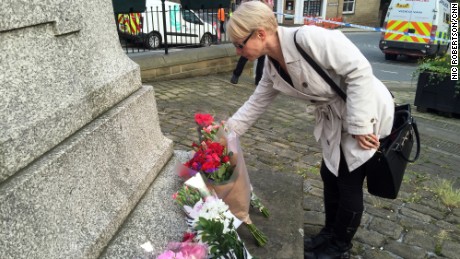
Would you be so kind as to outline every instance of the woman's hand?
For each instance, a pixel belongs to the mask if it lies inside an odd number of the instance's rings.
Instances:
[[[367,134],[365,135],[353,135],[353,137],[357,140],[360,147],[367,150],[372,149],[378,149],[380,144],[378,137],[374,134]]]

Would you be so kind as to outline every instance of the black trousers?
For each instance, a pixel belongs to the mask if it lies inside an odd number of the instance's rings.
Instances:
[[[256,74],[255,79],[255,85],[259,85],[258,84],[262,77],[263,73],[264,64],[265,60],[265,55],[259,57],[257,62],[255,74]],[[248,60],[248,59],[244,58],[246,57],[240,56],[236,67],[232,73],[238,77],[240,77],[246,64]]]
[[[220,27],[220,33],[225,33],[225,28],[224,23],[226,22],[222,21],[219,21]]]
[[[320,172],[324,185],[324,191],[325,221],[325,228],[332,231],[339,241],[350,243],[360,224],[362,215],[364,209],[363,200],[363,184],[365,176],[364,165],[351,172],[350,173],[344,157],[341,151],[341,154],[338,177],[333,174],[325,165],[323,160]]]

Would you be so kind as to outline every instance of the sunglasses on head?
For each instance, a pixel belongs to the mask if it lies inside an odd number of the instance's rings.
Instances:
[[[241,44],[235,43],[233,43],[236,48],[243,49],[247,42],[251,37],[253,35],[254,31],[251,31],[251,32],[245,39]]]

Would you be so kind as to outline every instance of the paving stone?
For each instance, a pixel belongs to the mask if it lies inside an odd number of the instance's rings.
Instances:
[[[454,259],[458,259],[460,254],[460,242],[446,241],[445,241],[442,246],[441,254],[446,257],[449,258]]]
[[[380,204],[379,207],[378,207],[370,205],[368,207],[367,203],[365,207],[365,212],[369,214],[372,214],[373,216],[381,218],[381,219],[394,220],[398,217],[398,214],[396,210],[389,209],[380,207]]]
[[[387,236],[395,240],[399,239],[404,229],[400,226],[395,224],[393,221],[380,218],[376,217],[374,218],[373,218],[369,225],[369,230],[375,231]]]
[[[445,221],[436,221],[435,225],[441,229],[442,230],[449,231],[447,232],[452,232],[453,234],[460,235],[460,227],[457,225],[455,225]]]
[[[416,229],[422,229],[431,234],[440,232],[439,231],[439,227],[433,224],[420,221],[414,219],[410,217],[400,215],[399,218],[399,225],[403,227],[403,228],[407,230]]]
[[[420,230],[410,230],[404,235],[403,239],[403,243],[410,245],[418,246],[428,251],[434,251],[435,249],[436,244],[438,244],[440,240],[433,236],[429,235],[426,231]]]
[[[377,248],[364,245],[361,249],[360,253],[358,254],[362,254],[362,257],[359,258],[386,259],[402,259],[404,258],[395,255],[384,249]]]
[[[373,231],[367,230],[361,227],[357,232],[355,238],[357,240],[367,244],[368,245],[372,247],[378,248],[382,247],[385,243],[386,239],[386,236],[382,234],[375,231]]]
[[[362,219],[361,221],[361,225],[362,227],[367,229],[374,216],[371,215],[367,213],[363,213]]]
[[[428,207],[439,212],[443,214],[443,216],[444,216],[449,214],[453,212],[447,208],[444,204],[437,199],[433,199],[433,197],[431,197],[426,199],[422,199],[417,203],[420,205],[424,205],[422,206]]]
[[[324,214],[323,212],[309,211],[305,211],[304,216],[304,224],[314,225],[318,225],[323,226],[324,224]]]
[[[460,216],[455,214],[449,214],[446,218],[445,220],[450,223],[453,224],[460,225]]]
[[[443,212],[434,208],[428,207],[421,204],[407,203],[409,204],[406,204],[405,208],[414,210],[416,211],[430,216],[436,220],[439,220],[444,218],[445,216]]]
[[[407,245],[399,242],[394,241],[390,241],[387,245],[384,246],[384,249],[388,251],[393,254],[394,254],[403,258],[415,258],[413,259],[423,258],[427,255],[427,251],[421,248],[420,247]]]
[[[304,210],[309,211],[324,212],[324,207],[322,199],[312,199],[311,195],[304,195],[303,204],[303,206]]]
[[[308,194],[315,196],[313,197],[316,198],[320,197],[322,200],[323,194],[323,190],[319,188],[312,188],[309,192]]]
[[[420,221],[425,222],[427,223],[432,221],[432,217],[428,215],[423,214],[419,212],[415,211],[411,209],[405,208],[401,208],[401,214],[406,216],[409,217],[416,219]]]
[[[324,225],[314,225],[304,224],[304,238],[308,238],[315,235],[319,233],[323,226]]]

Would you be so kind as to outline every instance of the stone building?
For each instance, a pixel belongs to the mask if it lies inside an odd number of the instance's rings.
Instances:
[[[349,0],[275,0],[275,11],[279,14],[284,14],[282,15],[278,15],[278,22],[285,25],[296,24],[303,24],[305,16],[321,17],[325,19],[336,18],[341,18],[348,23],[371,26],[380,26],[381,10],[389,0],[369,0],[365,1]]]

